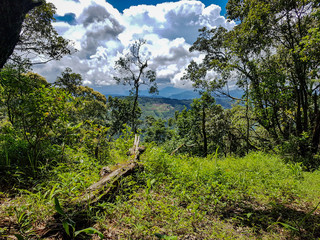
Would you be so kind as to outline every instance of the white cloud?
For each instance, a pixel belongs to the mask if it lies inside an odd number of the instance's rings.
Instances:
[[[90,84],[93,86],[114,84],[113,76],[114,72],[114,62],[122,53],[128,49],[128,45],[134,40],[142,38],[147,40],[146,50],[150,52],[149,66],[155,70],[162,83],[171,83],[178,87],[191,87],[191,84],[180,80],[186,67],[192,59],[199,61],[204,57],[194,52],[190,54],[189,49],[198,36],[198,29],[204,26],[211,28],[220,25],[230,29],[234,26],[235,22],[227,22],[225,18],[220,15],[221,8],[215,4],[207,7],[200,1],[188,1],[168,2],[155,5],[142,5],[130,7],[121,13],[104,0],[80,0],[76,2],[69,0],[47,0],[55,4],[58,14],[62,16],[69,13],[75,14],[75,25],[57,21],[54,25],[58,32],[68,39],[72,40],[79,51],[71,56],[64,57],[61,61],[35,67],[35,71],[47,77],[49,81],[54,81],[59,74],[67,67],[71,67],[74,71],[82,74],[86,84]]]

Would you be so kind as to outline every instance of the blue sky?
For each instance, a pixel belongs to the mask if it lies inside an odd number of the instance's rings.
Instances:
[[[143,4],[150,5],[155,5],[159,3],[169,2],[164,0],[159,1],[155,0],[131,0],[133,1],[110,0],[106,1],[108,2],[120,11],[122,12],[123,10],[128,8],[133,5],[139,5]],[[227,3],[227,0],[202,0],[201,2],[205,4],[205,6],[210,6],[208,5],[214,4],[219,5],[222,9],[221,14],[224,15],[225,15],[225,7]]]
[[[231,30],[235,25],[234,21],[228,22],[224,16],[226,1],[199,1],[195,0],[165,1],[140,0],[132,1],[111,0],[107,2],[103,0],[47,0],[55,5],[57,9],[57,21],[53,24],[59,34],[73,42],[77,52],[58,61],[35,67],[35,71],[44,76],[51,82],[68,66],[75,72],[82,74],[85,84],[94,88],[111,88],[116,84],[113,77],[117,74],[114,70],[115,60],[127,53],[130,45],[136,40],[142,38],[148,42],[143,49],[143,54],[148,59],[149,67],[157,73],[158,87],[173,86],[179,88],[191,88],[191,83],[181,80],[185,70],[191,60],[201,62],[203,55],[197,52],[190,53],[189,49],[198,36],[198,30],[204,26],[210,28],[221,26]],[[213,72],[208,74],[208,79],[213,78],[217,75]]]

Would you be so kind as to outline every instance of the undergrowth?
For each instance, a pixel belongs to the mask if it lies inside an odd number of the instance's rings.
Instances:
[[[118,140],[110,146],[109,157],[102,162],[96,161],[80,150],[66,149],[65,161],[45,170],[47,176],[33,182],[32,187],[16,189],[14,197],[6,192],[7,187],[1,190],[0,234],[6,237],[16,233],[27,239],[40,239],[42,229],[48,228],[56,213],[53,199],[59,199],[60,204],[69,212],[70,220],[79,211],[85,212],[86,223],[74,223],[77,228],[92,227],[103,233],[106,239],[289,239],[316,239],[320,237],[320,220],[317,207],[320,194],[320,171],[306,172],[299,163],[292,164],[286,163],[278,156],[257,152],[251,153],[242,158],[233,157],[219,158],[214,154],[204,158],[183,155],[171,156],[163,149],[150,144],[141,159],[144,168],[123,179],[116,193],[95,205],[90,205],[85,209],[68,209],[68,203],[81,195],[86,188],[99,179],[98,173],[102,166],[115,164],[126,160],[125,150],[132,145],[131,135]],[[87,237],[98,239],[98,235],[86,235]]]

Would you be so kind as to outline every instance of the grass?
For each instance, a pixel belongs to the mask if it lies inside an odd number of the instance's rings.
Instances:
[[[14,232],[22,235],[26,238],[35,239],[39,238],[41,231],[54,223],[56,213],[53,200],[56,196],[62,205],[70,212],[70,218],[77,222],[80,213],[86,221],[75,224],[79,229],[92,226],[111,239],[258,239],[316,239],[320,237],[320,219],[317,207],[320,194],[320,171],[308,172],[304,171],[300,164],[287,164],[280,157],[259,152],[249,154],[242,158],[232,157],[222,158],[212,155],[205,158],[191,157],[187,155],[170,156],[161,148],[150,145],[141,158],[145,168],[122,180],[117,192],[106,201],[94,205],[90,205],[85,209],[68,209],[68,202],[78,196],[91,184],[99,179],[98,173],[102,165],[112,164],[125,160],[124,150],[132,143],[124,139],[117,142],[110,152],[109,158],[103,163],[99,163],[87,157],[85,153],[68,150],[66,153],[68,161],[53,168],[48,172],[48,176],[37,182],[29,189],[21,189],[12,196],[5,192],[1,193],[0,222],[0,233],[10,235]],[[97,235],[91,235],[92,238],[98,239]]]
[[[318,172],[310,173],[303,172],[299,165],[286,164],[278,157],[261,153],[253,153],[243,158],[235,158],[215,159],[215,155],[207,158],[193,158],[186,156],[173,157],[158,149],[153,149],[145,156],[146,178],[155,180],[151,191],[145,188],[132,196],[129,201],[120,200],[117,204],[116,210],[109,215],[117,224],[115,229],[122,229],[122,239],[153,239],[155,233],[165,234],[169,236],[177,236],[180,240],[188,236],[197,239],[257,239],[305,238],[309,239],[316,238],[319,230],[319,220],[316,214],[301,222],[318,202],[319,190],[318,179],[310,177],[318,175]],[[307,188],[312,178],[313,188]],[[300,232],[294,230],[300,228]],[[294,226],[291,230],[289,226]]]

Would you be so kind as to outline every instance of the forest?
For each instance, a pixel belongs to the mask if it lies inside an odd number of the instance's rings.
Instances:
[[[191,60],[181,80],[191,81],[200,98],[184,101],[140,97],[141,90],[144,86],[153,94],[158,93],[157,73],[151,69],[143,52],[146,39],[133,39],[127,54],[119,57],[114,66],[114,81],[130,87],[130,97],[106,96],[84,84],[83,76],[68,66],[51,82],[33,71],[33,66],[59,60],[77,51],[71,40],[61,37],[52,25],[57,8],[44,0],[4,0],[0,5],[0,239],[254,239],[320,239],[320,229],[320,8],[320,0],[228,0],[226,18],[238,24],[232,29],[202,27],[189,52],[201,52],[205,58],[200,62]],[[243,93],[242,97],[232,96],[228,88],[229,81],[235,81],[237,87]],[[216,71],[216,78],[210,78],[210,71]],[[227,98],[224,107],[217,102]]]

